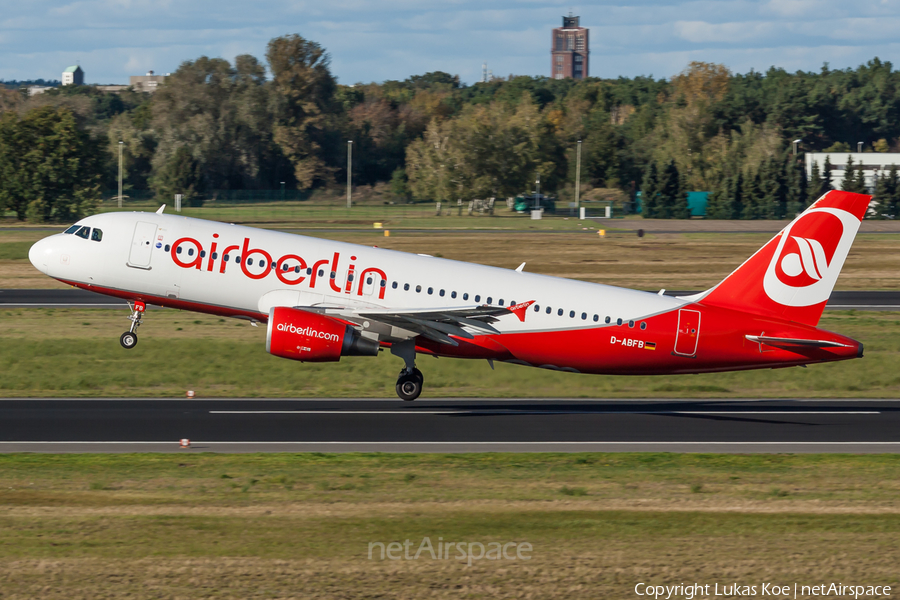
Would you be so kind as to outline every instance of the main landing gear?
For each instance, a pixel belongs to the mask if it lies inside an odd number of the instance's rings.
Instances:
[[[391,349],[391,353],[403,359],[405,363],[405,368],[400,371],[395,388],[397,394],[403,401],[412,401],[418,398],[421,393],[423,388],[424,378],[423,374],[415,366],[415,339],[410,339],[399,343],[392,344]]]
[[[135,301],[134,305],[128,304],[132,309],[132,313],[129,318],[132,322],[131,328],[120,336],[120,343],[124,349],[131,349],[135,347],[138,341],[136,330],[142,323],[142,318],[146,308],[145,302]]]

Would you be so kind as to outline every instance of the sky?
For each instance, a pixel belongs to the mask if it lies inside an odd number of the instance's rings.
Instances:
[[[483,61],[495,75],[550,75],[550,29],[560,25],[562,16],[572,11],[590,31],[590,75],[602,77],[637,76],[672,77],[693,61],[722,62],[734,72],[763,71],[774,65],[789,70],[819,70],[826,61],[833,68],[855,67],[875,57],[900,64],[900,0],[715,0],[603,1],[580,4],[539,0],[179,0],[0,0],[0,79],[60,79],[64,67],[80,63],[89,83],[127,83],[130,75],[173,72],[181,62],[205,55],[229,59],[248,53],[263,59],[267,42],[273,37],[295,33],[322,44],[331,56],[332,70],[341,84],[397,79],[439,70],[458,75],[465,84],[480,81]]]

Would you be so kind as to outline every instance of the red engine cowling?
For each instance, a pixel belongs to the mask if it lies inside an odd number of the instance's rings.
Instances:
[[[298,309],[286,307],[275,307],[270,310],[268,322],[266,349],[270,354],[280,357],[307,362],[329,362],[338,361],[341,356],[376,356],[380,347],[377,341],[363,337],[351,326],[326,316]]]

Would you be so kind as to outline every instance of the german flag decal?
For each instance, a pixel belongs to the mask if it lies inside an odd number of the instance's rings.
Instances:
[[[645,342],[644,344],[644,348],[648,350],[656,350],[656,343],[652,342]]]

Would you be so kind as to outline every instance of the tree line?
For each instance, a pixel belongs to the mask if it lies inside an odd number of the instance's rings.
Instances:
[[[104,93],[92,86],[63,86],[29,98],[23,90],[0,88],[0,204],[21,218],[66,220],[89,211],[105,190],[115,189],[120,141],[123,149],[126,190],[149,190],[165,201],[177,192],[196,203],[218,190],[290,189],[305,190],[337,188],[347,180],[347,141],[353,141],[353,183],[383,189],[393,201],[433,201],[512,196],[529,190],[539,175],[542,189],[566,199],[573,195],[577,143],[581,141],[582,197],[631,202],[640,190],[645,218],[673,218],[686,216],[686,191],[711,191],[708,216],[715,218],[784,218],[799,211],[831,184],[828,174],[805,175],[804,151],[847,151],[861,140],[869,151],[896,150],[900,136],[900,73],[876,58],[855,69],[787,73],[782,68],[736,75],[720,64],[694,63],[669,80],[646,77],[577,80],[516,76],[466,86],[449,73],[433,72],[398,81],[341,86],[332,75],[328,53],[317,43],[292,34],[270,40],[263,60],[245,54],[230,61],[206,57],[185,61],[153,95],[135,92]],[[877,181],[878,215],[891,218],[896,212],[896,182],[888,172]],[[795,158],[791,142],[799,139],[799,153]],[[844,185],[861,187],[853,176]]]

